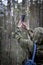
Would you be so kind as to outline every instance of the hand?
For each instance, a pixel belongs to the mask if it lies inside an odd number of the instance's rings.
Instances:
[[[22,23],[22,27],[27,30],[28,30],[27,25],[26,23]]]

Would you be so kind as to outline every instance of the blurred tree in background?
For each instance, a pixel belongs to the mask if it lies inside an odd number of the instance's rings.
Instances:
[[[39,26],[43,27],[43,0],[22,0],[22,2],[18,3],[18,0],[0,0],[0,54],[1,52],[0,57],[1,61],[1,65],[15,65],[16,64],[17,65],[17,58],[18,60],[17,54],[19,54],[18,50],[20,49],[20,51],[21,51],[21,47],[19,47],[19,46],[16,39],[15,38],[15,34],[14,36],[16,29],[16,27],[18,23],[21,18],[21,15],[25,14],[26,16],[25,21],[28,22],[30,28],[34,29],[35,28]],[[7,5],[3,4],[3,2],[4,2],[7,1]],[[20,52],[20,53],[21,53],[21,52]]]

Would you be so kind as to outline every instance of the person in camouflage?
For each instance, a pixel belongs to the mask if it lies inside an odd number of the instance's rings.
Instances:
[[[29,28],[27,26],[26,22],[24,21],[25,17],[23,19],[22,21],[19,21],[18,26],[16,27],[16,30],[15,30],[15,37],[17,40],[18,41],[18,45],[20,46],[21,49],[18,50],[18,56],[19,58],[17,63],[19,65],[21,64],[21,65],[24,65],[24,60],[26,60],[30,58],[30,54],[32,55],[32,50],[33,50],[33,41],[30,39],[29,32],[32,32],[30,30],[28,30]],[[28,30],[28,31],[27,30]]]
[[[35,28],[33,31],[34,37],[33,36],[33,41],[36,41],[37,49],[35,60],[35,61],[37,64],[38,65],[43,65],[43,28],[41,27],[37,27],[39,28]]]

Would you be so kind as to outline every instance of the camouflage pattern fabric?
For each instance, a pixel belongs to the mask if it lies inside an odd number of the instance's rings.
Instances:
[[[18,55],[17,55],[19,59],[18,59],[18,62],[17,63],[19,65],[22,64],[25,59],[28,59],[30,57],[30,54],[32,54],[32,51],[33,51],[33,42],[30,40],[30,38],[29,38],[29,34],[27,33],[27,30],[23,29],[23,28],[18,28],[18,27],[16,27],[16,31],[15,31],[15,37],[17,39],[19,47],[18,48],[20,49],[18,50]],[[20,48],[19,47],[20,47]]]
[[[37,27],[39,28],[35,28],[33,32],[34,32],[34,41],[39,41],[40,39],[40,42],[42,38],[43,40],[43,28],[41,27]]]
[[[35,61],[36,59],[37,65],[43,65],[43,28],[41,27],[37,27],[39,28],[35,28],[33,32],[34,34],[33,40],[37,42],[37,51]]]

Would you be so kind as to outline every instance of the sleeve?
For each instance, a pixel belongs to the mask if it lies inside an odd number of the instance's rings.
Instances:
[[[22,37],[20,29],[16,32],[16,39],[17,39],[19,44],[23,49],[27,49],[27,47],[30,51],[31,53],[33,49],[33,41],[29,40],[31,39],[26,39]]]
[[[27,49],[27,47],[32,54],[33,51],[33,42],[32,41],[28,39],[24,39],[20,38],[19,42],[21,42],[20,45],[21,47]]]

